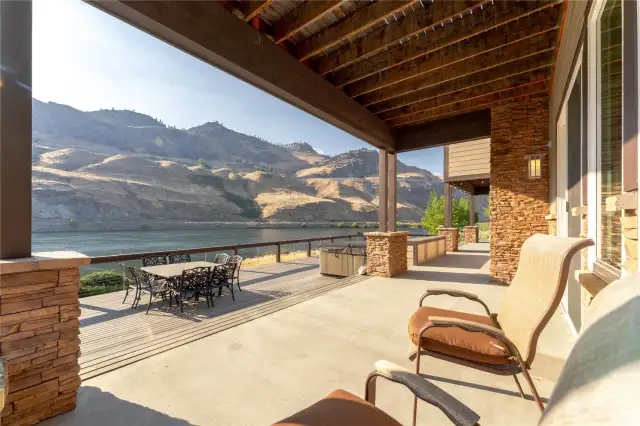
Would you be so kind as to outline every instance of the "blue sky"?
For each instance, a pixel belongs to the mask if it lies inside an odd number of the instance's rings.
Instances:
[[[34,0],[33,77],[33,92],[36,99],[70,105],[81,110],[96,110],[102,108],[130,109],[153,116],[180,128],[188,128],[210,121],[218,121],[236,131],[259,136],[275,143],[305,141],[321,152],[332,155],[361,147],[372,147],[364,142],[233,77],[78,0]],[[400,161],[441,174],[443,157],[441,148],[401,154]]]

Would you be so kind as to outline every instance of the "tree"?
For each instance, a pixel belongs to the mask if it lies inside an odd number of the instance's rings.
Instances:
[[[196,163],[196,166],[204,168],[208,168],[208,166],[204,158],[199,158]]]
[[[435,192],[431,192],[429,200],[422,218],[422,226],[429,231],[430,234],[438,234],[438,228],[444,225],[444,215],[445,199],[444,195],[440,196]],[[452,202],[452,227],[460,228],[469,224],[469,200],[461,197],[453,197]]]

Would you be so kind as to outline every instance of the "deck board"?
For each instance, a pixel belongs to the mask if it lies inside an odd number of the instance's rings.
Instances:
[[[320,275],[317,256],[260,267],[249,267],[241,272],[241,292],[235,291],[236,301],[232,301],[229,293],[217,299],[215,307],[207,309],[205,301],[187,303],[183,314],[175,305],[170,309],[167,303],[159,300],[153,304],[149,314],[145,316],[146,300],[142,300],[137,309],[130,309],[131,294],[126,304],[122,303],[125,292],[118,292],[81,299],[81,341],[80,374],[83,379],[88,379],[188,343],[277,311],[367,278],[359,276],[342,279]]]

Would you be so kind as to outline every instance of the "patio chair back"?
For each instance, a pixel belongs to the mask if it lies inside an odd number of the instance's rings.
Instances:
[[[538,337],[558,307],[566,287],[572,257],[581,250],[592,245],[593,241],[589,239],[559,237],[548,235],[536,234],[527,239],[523,244],[516,274],[504,297],[497,319],[501,327],[518,349],[525,363],[530,366],[535,356]]]
[[[181,279],[182,289],[185,290],[185,289],[197,291],[204,291],[208,288],[209,282],[210,276],[209,278],[210,268],[208,267],[195,267],[197,268],[188,269],[183,271]]]
[[[191,262],[191,259],[190,254],[172,254],[168,255],[168,262],[169,264],[173,264]]]
[[[130,267],[138,286],[143,289],[147,289],[147,290],[151,288],[153,284],[150,274],[140,269],[134,267]]]
[[[234,255],[232,256],[231,256],[228,262],[235,265],[233,276],[234,279],[238,278],[242,261],[243,261],[243,257],[238,255]]]
[[[137,282],[134,271],[135,269],[134,267],[123,263],[120,263],[120,265],[123,269],[124,273],[124,283],[125,287],[128,286],[133,286],[137,285]]]
[[[224,264],[228,262],[230,257],[228,254],[224,253],[218,253],[214,258],[213,263],[215,263]]]
[[[151,256],[143,257],[142,260],[143,267],[159,265],[163,265],[167,264],[167,257],[163,255],[161,256]]]

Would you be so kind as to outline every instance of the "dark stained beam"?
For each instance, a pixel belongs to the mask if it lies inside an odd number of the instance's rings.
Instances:
[[[294,35],[304,27],[313,23],[320,19],[324,16],[340,7],[342,0],[323,0],[315,1],[306,1],[302,3],[275,23],[273,32],[275,43],[281,43]]]
[[[385,111],[377,113],[379,117],[384,120],[396,118],[431,108],[447,99],[454,99],[463,100],[468,97],[476,96],[480,93],[490,93],[529,82],[548,78],[553,64],[553,52],[548,52],[541,55],[541,57],[535,56],[528,58],[515,64],[510,63],[496,68],[483,71],[465,78],[457,79],[441,85],[413,92],[405,96],[377,104],[371,106],[378,107],[382,105],[386,105]],[[400,106],[394,107],[389,106],[393,103]]]
[[[509,80],[502,80],[496,85],[491,85],[487,88],[481,86],[462,93],[458,93],[444,96],[433,101],[430,101],[431,105],[413,113],[392,118],[386,121],[393,125],[398,125],[409,124],[415,121],[424,121],[424,117],[429,115],[433,111],[442,111],[443,108],[451,106],[457,106],[464,102],[465,103],[478,99],[487,100],[505,93],[511,93],[517,89],[523,89],[528,90],[532,87],[551,80],[549,74],[545,74],[524,82],[519,79]]]
[[[458,142],[483,138],[490,137],[491,127],[491,115],[490,110],[484,110],[425,123],[421,125],[409,126],[394,130],[394,135],[397,142],[397,152],[403,152],[420,149],[446,145]]]
[[[265,36],[244,23],[215,2],[184,2],[124,1],[101,0],[90,2],[95,6],[179,48],[184,51],[241,79],[379,148],[393,149],[393,140],[389,127],[383,122],[333,86],[322,77],[305,66]]]
[[[520,31],[532,25],[539,25],[557,22],[560,15],[560,9],[561,1],[545,2],[541,5],[535,2],[524,1],[520,2],[513,2],[497,1],[493,6],[484,8],[481,12],[465,17],[462,24],[458,21],[427,33],[427,35],[395,47],[381,54],[375,55],[332,74],[329,79],[339,88],[366,78],[379,76],[379,80],[386,80],[385,71],[389,70],[428,55],[432,57],[436,52],[449,47],[449,51],[439,52],[444,54],[465,48],[471,43],[471,39],[493,30],[497,30],[503,26],[509,24],[509,28],[502,30],[496,34],[506,34]],[[351,92],[357,94],[362,93],[362,89],[352,89]],[[366,86],[374,84],[370,80]],[[484,37],[488,40],[495,37]]]
[[[491,0],[462,0],[460,1],[431,3],[427,1],[415,5],[415,11],[403,17],[379,28],[352,43],[340,47],[324,57],[319,57],[316,61],[316,71],[324,75],[351,65],[370,56],[380,53],[389,48],[393,47],[401,41],[405,41],[418,35],[422,35],[424,31],[431,30],[432,26],[447,22],[451,19],[458,19],[460,14],[466,15],[470,13],[472,8],[478,8],[482,4],[490,3]]]
[[[415,91],[442,84],[460,78],[466,77],[485,70],[497,68],[504,65],[511,64],[548,52],[552,52],[555,48],[556,34],[552,31],[547,31],[541,34],[535,34],[480,55],[474,55],[470,57],[462,56],[449,56],[433,58],[429,63],[429,68],[420,67],[421,72],[415,69],[415,74],[402,79],[398,83],[386,85],[380,89],[357,97],[358,102],[366,106],[404,95]]]
[[[550,84],[550,79],[520,86],[494,94],[490,94],[439,107],[435,109],[419,113],[414,115],[409,118],[402,118],[388,122],[394,127],[411,125],[410,126],[446,117],[457,116],[466,112],[489,109],[508,102],[537,95],[548,95]]]
[[[395,13],[399,13],[404,9],[409,7],[417,2],[417,0],[403,1],[391,0],[375,2],[362,7],[346,17],[316,34],[299,43],[298,56],[301,61],[306,60],[321,53],[326,49],[330,48],[339,44],[346,40],[351,38],[390,17]]]
[[[243,11],[246,15],[244,19],[245,23],[251,21],[253,18],[258,16],[263,10],[267,8],[272,4],[273,0],[251,0],[249,1],[245,0],[240,2],[243,7]]]
[[[0,78],[0,259],[31,257],[32,183],[31,165],[32,161],[32,95],[31,91],[32,69],[32,1],[0,1]]]

